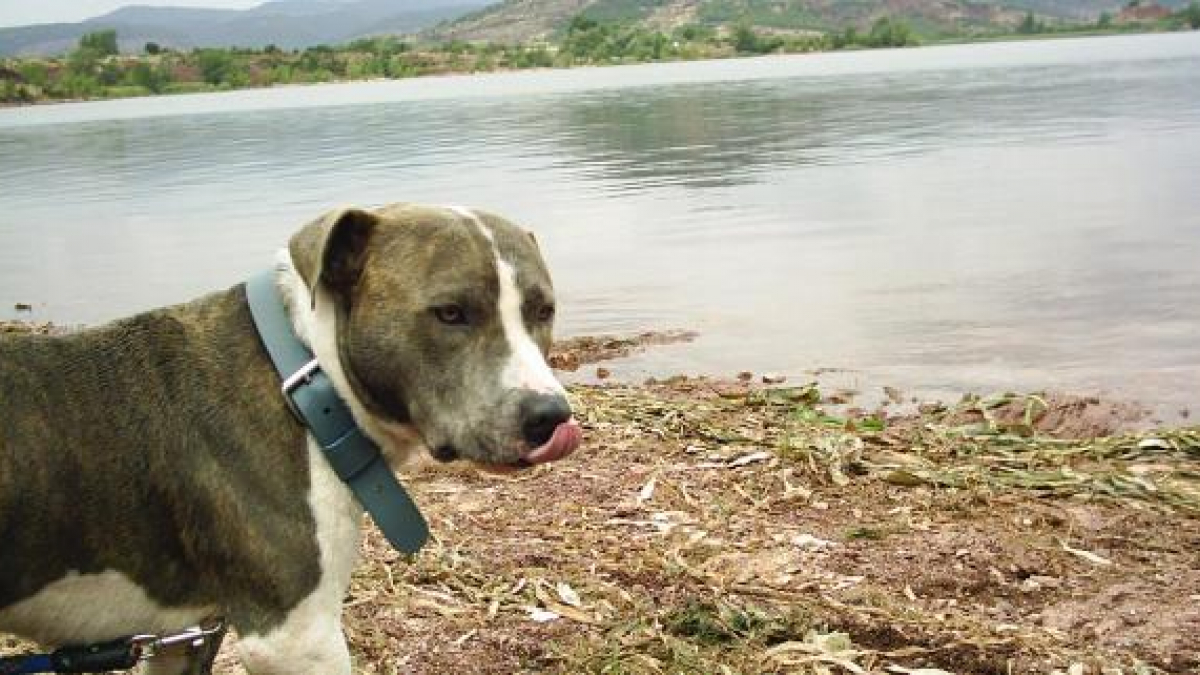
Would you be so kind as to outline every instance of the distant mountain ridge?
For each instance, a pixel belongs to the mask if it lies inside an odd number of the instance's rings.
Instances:
[[[504,0],[490,5],[491,0],[271,0],[249,10],[236,10],[130,5],[87,21],[0,29],[0,55],[60,54],[74,48],[83,34],[102,29],[116,29],[123,51],[138,52],[148,41],[172,48],[274,46],[289,49],[325,44],[343,44],[356,38],[384,34],[418,34],[427,41],[461,40],[510,44],[560,38],[573,17],[581,14],[598,21],[617,22],[666,31],[688,23],[718,28],[746,22],[760,29],[797,32],[842,30],[850,26],[865,29],[884,16],[902,19],[920,34],[928,36],[1011,31],[1032,11],[1042,21],[1077,24],[1096,21],[1104,11],[1116,15],[1128,0],[533,0]],[[1157,0],[1157,4],[1173,9],[1185,7],[1190,0]]]
[[[562,34],[572,17],[580,14],[599,21],[614,21],[667,31],[688,23],[719,27],[745,22],[759,28],[783,31],[820,31],[841,30],[851,26],[866,30],[873,21],[886,16],[905,20],[919,33],[927,35],[954,35],[966,32],[1012,31],[1030,11],[1043,21],[1079,24],[1096,21],[1104,11],[1116,15],[1128,0],[996,0],[988,2],[969,0],[505,0],[423,32],[425,39],[441,41],[454,39],[506,43],[551,40]],[[1159,0],[1158,4],[1175,9],[1185,6],[1189,0]]]
[[[460,16],[483,6],[489,0],[273,0],[247,10],[239,10],[131,5],[82,22],[47,24],[0,29],[0,55],[45,55],[65,52],[75,47],[82,35],[96,30],[116,29],[123,51],[139,51],[147,41],[174,48],[215,47],[262,47],[272,44],[281,48],[300,48],[322,44],[339,44],[367,35],[414,32]]]

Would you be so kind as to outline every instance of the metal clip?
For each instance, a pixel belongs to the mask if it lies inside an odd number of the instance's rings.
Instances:
[[[292,398],[292,392],[297,388],[311,382],[314,373],[320,369],[320,365],[315,357],[283,381],[281,388],[285,403],[296,419],[302,424],[307,424]]]
[[[212,638],[221,636],[225,629],[224,620],[217,618],[205,623],[184,629],[178,632],[164,635],[144,634],[135,635],[129,640],[139,661],[151,659],[163,651],[184,647],[194,650],[204,646]]]

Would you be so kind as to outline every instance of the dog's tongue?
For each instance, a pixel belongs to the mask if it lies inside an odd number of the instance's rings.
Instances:
[[[523,459],[531,464],[539,464],[560,459],[570,454],[580,445],[582,438],[582,429],[577,421],[571,419],[566,422],[559,424],[549,440],[544,444],[530,451]]]

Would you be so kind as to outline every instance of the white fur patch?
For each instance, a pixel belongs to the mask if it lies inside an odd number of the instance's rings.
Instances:
[[[0,630],[20,634],[48,644],[61,644],[104,641],[128,634],[170,632],[195,624],[217,612],[214,607],[164,607],[152,599],[143,588],[119,571],[108,570],[95,574],[81,574],[74,572],[49,584],[34,595],[0,611]]]
[[[497,251],[496,262],[500,280],[499,311],[504,330],[512,352],[501,379],[507,387],[530,389],[542,393],[564,395],[565,390],[553,374],[540,350],[527,331],[522,316],[522,298],[515,282],[515,272],[509,263],[502,260]]]
[[[491,244],[499,281],[498,310],[505,336],[510,348],[510,356],[502,374],[502,382],[505,387],[532,390],[540,393],[564,395],[565,391],[561,384],[554,376],[542,353],[527,331],[522,315],[523,298],[517,285],[515,271],[511,263],[502,259],[492,231],[476,214],[462,207],[448,207],[457,214],[471,220]]]
[[[244,663],[252,673],[324,673],[343,675],[351,673],[351,660],[342,629],[341,618],[342,602],[358,557],[362,509],[347,486],[333,472],[314,440],[310,438],[308,442],[311,481],[309,503],[316,521],[316,532],[320,555],[321,580],[312,593],[291,610],[282,624],[266,635],[245,637],[237,644]]]
[[[494,233],[486,226],[476,214],[469,209],[461,206],[452,205],[445,207],[462,218],[472,222],[489,242],[495,245]]]

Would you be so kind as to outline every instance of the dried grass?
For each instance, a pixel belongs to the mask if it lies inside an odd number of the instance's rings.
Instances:
[[[1200,428],[1077,440],[1046,437],[1036,427],[1040,397],[1003,397],[1004,406],[1029,405],[1028,419],[1001,421],[991,414],[998,399],[974,399],[906,421],[837,417],[822,408],[816,387],[765,389],[689,380],[650,386],[572,387],[575,406],[588,431],[585,448],[570,460],[507,478],[436,467],[417,468],[406,479],[431,521],[436,538],[415,560],[403,560],[371,529],[347,599],[346,627],[359,673],[927,673],[1120,673],[1187,672],[1200,666],[1193,628],[1200,627],[1200,575],[1195,552],[1200,534]],[[219,672],[241,672],[225,658]],[[980,419],[962,424],[965,408]]]

